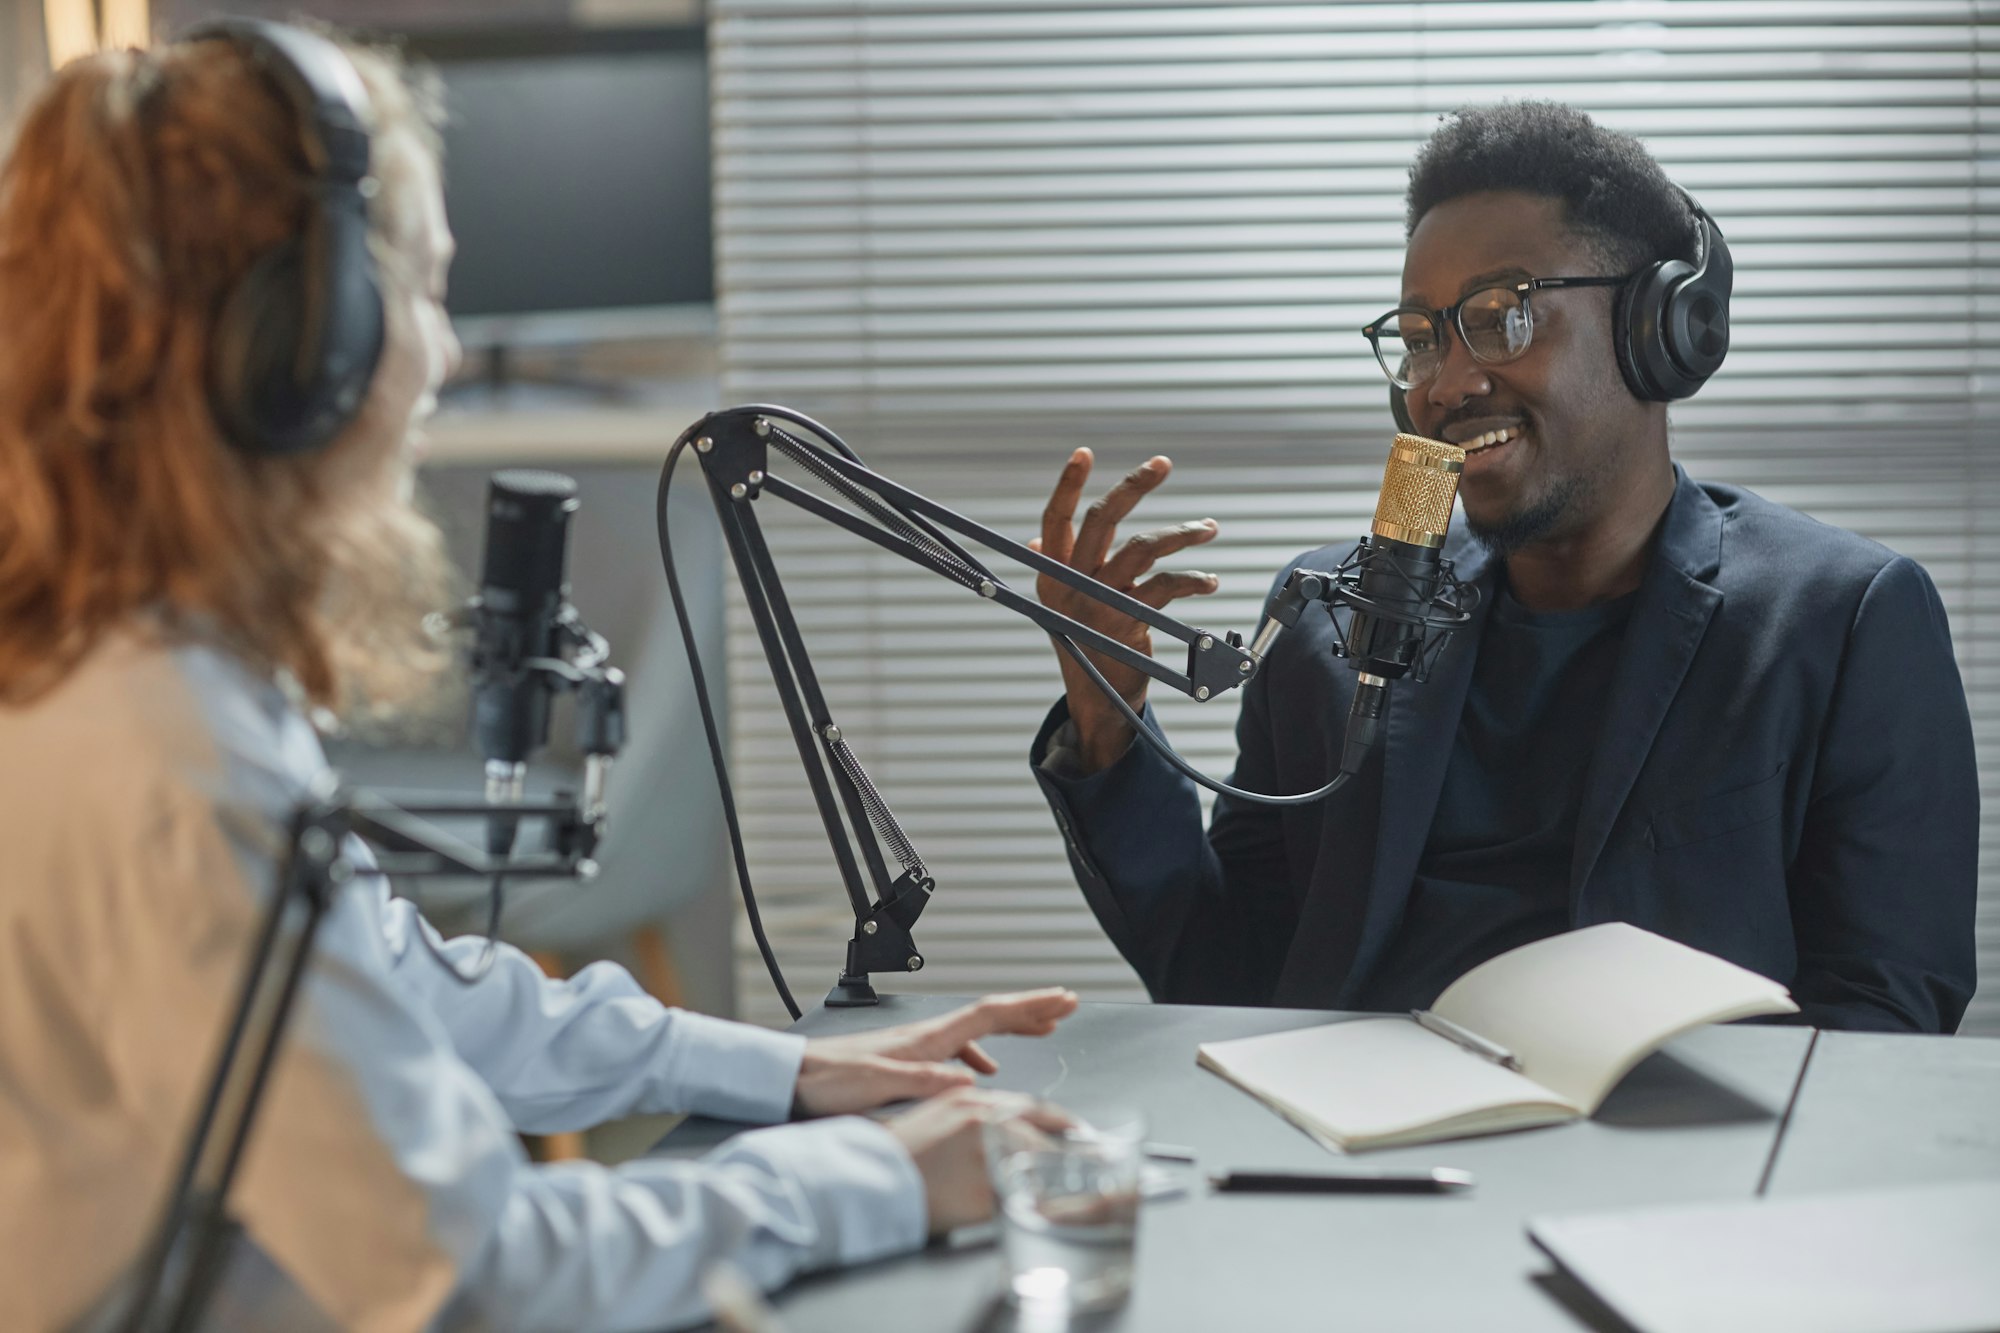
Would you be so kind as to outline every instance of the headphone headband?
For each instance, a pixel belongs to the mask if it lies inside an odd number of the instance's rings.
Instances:
[[[369,174],[372,100],[352,61],[335,43],[316,33],[285,24],[246,18],[223,18],[194,25],[178,39],[184,42],[226,41],[236,46],[279,86],[300,121],[309,165],[316,175],[330,184],[357,184]]]

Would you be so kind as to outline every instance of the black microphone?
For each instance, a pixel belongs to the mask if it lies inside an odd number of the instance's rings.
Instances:
[[[1332,574],[1296,568],[1266,607],[1266,619],[1249,651],[1260,660],[1281,628],[1294,625],[1305,605],[1315,601],[1351,609],[1344,635],[1337,632],[1334,651],[1360,673],[1349,715],[1339,771],[1355,774],[1378,739],[1390,681],[1425,674],[1427,657],[1439,642],[1433,632],[1449,633],[1470,618],[1463,602],[1467,590],[1454,579],[1441,556],[1465,455],[1462,448],[1401,432],[1393,441],[1370,533]]]
[[[540,664],[561,657],[563,625],[569,613],[566,559],[570,517],[579,507],[576,482],[568,476],[540,470],[513,469],[494,474],[489,485],[485,552],[480,590],[472,606],[475,743],[485,762],[486,799],[494,803],[519,803],[524,797],[526,759],[548,740],[552,681]],[[488,821],[487,851],[502,857],[512,851],[518,820],[495,814]]]

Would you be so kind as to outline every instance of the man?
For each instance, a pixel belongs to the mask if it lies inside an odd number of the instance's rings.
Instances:
[[[1067,693],[1036,739],[1032,754],[1086,895],[1107,931],[1158,1000],[1396,1010],[1426,1005],[1457,975],[1511,947],[1598,921],[1628,920],[1789,984],[1807,1022],[1826,1027],[1954,1031],[1973,988],[1977,783],[1967,708],[1936,589],[1915,562],[1735,488],[1694,482],[1670,459],[1666,403],[1643,400],[1619,362],[1620,280],[1670,256],[1693,261],[1700,222],[1643,147],[1562,106],[1530,103],[1463,111],[1439,128],[1411,168],[1403,301],[1376,326],[1383,363],[1417,432],[1465,447],[1461,526],[1446,549],[1480,602],[1425,684],[1395,689],[1380,751],[1345,789],[1314,805],[1277,807],[1221,797],[1204,836],[1194,789],[1154,755],[1073,663],[1063,660]],[[1279,640],[1242,700],[1235,785],[1272,794],[1316,789],[1334,771],[1354,682],[1323,616],[1309,615]],[[1155,606],[1215,588],[1212,575],[1153,571],[1156,560],[1216,535],[1211,521],[1148,532],[1113,550],[1115,525],[1167,477],[1167,459],[1149,459],[1071,524],[1091,457],[1076,451],[1045,514],[1040,549]],[[1137,646],[1145,629],[1043,578],[1043,601]],[[1102,661],[1108,679],[1135,705],[1144,700],[1144,677]],[[1336,545],[1293,563],[1330,570],[1346,549]]]

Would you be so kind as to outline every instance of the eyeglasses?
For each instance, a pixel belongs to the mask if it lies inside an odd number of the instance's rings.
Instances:
[[[1399,389],[1411,390],[1433,379],[1444,362],[1446,349],[1443,331],[1448,325],[1456,329],[1472,358],[1483,364],[1502,364],[1521,357],[1531,345],[1535,323],[1529,293],[1552,289],[1617,286],[1627,277],[1592,276],[1538,278],[1480,288],[1450,307],[1437,311],[1409,305],[1391,310],[1362,330],[1389,380]]]

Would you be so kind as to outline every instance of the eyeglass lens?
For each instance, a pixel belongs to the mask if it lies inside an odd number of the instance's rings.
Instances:
[[[1491,364],[1512,360],[1525,353],[1532,339],[1532,316],[1523,296],[1511,287],[1498,286],[1473,292],[1457,307],[1459,328],[1474,359]],[[1444,362],[1445,340],[1433,314],[1405,308],[1379,322],[1375,347],[1384,370],[1402,387],[1413,387],[1433,377]]]

